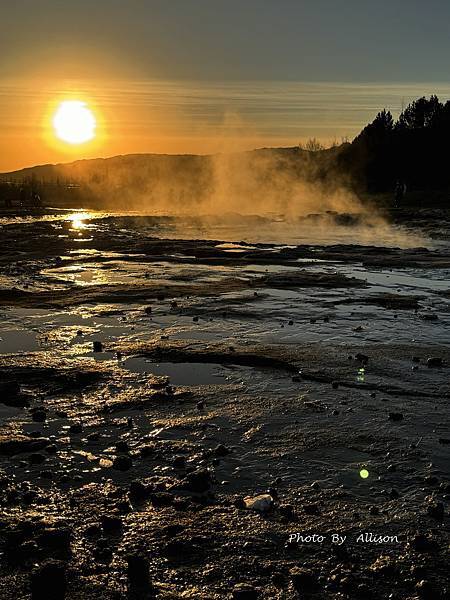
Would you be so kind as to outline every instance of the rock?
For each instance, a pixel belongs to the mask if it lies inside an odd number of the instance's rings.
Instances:
[[[55,552],[59,552],[63,554],[70,554],[72,533],[69,528],[48,528],[41,532],[37,539],[38,544]]]
[[[125,453],[129,451],[129,447],[127,441],[123,440],[119,440],[116,444],[116,450],[119,452],[125,452]]]
[[[145,313],[149,315],[152,314],[152,307],[150,306],[146,306],[144,310]]]
[[[101,523],[103,530],[105,534],[114,534],[118,532],[122,529],[123,525],[122,518],[117,515],[101,515]]]
[[[301,567],[293,567],[289,572],[294,588],[298,593],[307,593],[312,591],[317,587],[318,581],[316,575],[309,569]]]
[[[445,512],[444,508],[444,504],[441,502],[430,502],[428,506],[427,507],[427,514],[431,517],[440,521],[444,519]]]
[[[93,342],[93,352],[95,353],[99,353],[103,352],[103,344],[102,342],[97,340]]]
[[[227,455],[231,452],[230,451],[227,447],[222,444],[219,444],[214,450],[213,452],[215,456],[222,457]]]
[[[149,498],[153,506],[157,508],[172,505],[174,498],[172,494],[165,492],[155,492],[149,494]]]
[[[203,401],[199,401],[196,406],[197,409],[199,410],[203,410],[204,408],[204,403]]]
[[[32,600],[64,600],[67,586],[66,579],[66,569],[65,564],[59,561],[49,560],[34,570],[31,576],[31,596]]]
[[[42,449],[49,444],[50,440],[47,438],[41,437],[31,438],[27,436],[19,434],[0,434],[0,455],[5,455],[12,456],[20,453],[37,451]]]
[[[173,464],[172,462],[174,468],[184,468],[186,465],[186,457],[181,455],[177,455],[173,460]]]
[[[121,471],[125,471],[129,470],[132,466],[133,465],[131,457],[127,455],[120,455],[115,457],[112,465],[114,469]]]
[[[425,534],[417,534],[410,543],[412,549],[420,553],[432,552],[438,549],[437,542]]]
[[[69,428],[70,433],[74,434],[78,434],[82,433],[83,429],[82,423],[72,423]]]
[[[415,589],[419,597],[420,598],[426,600],[433,600],[439,597],[435,592],[434,588],[428,580],[421,580],[416,584]]]
[[[432,475],[429,475],[424,478],[424,483],[429,486],[434,486],[438,484],[439,482],[438,478],[437,477]]]
[[[393,421],[394,422],[398,422],[402,420],[403,420],[403,413],[394,412],[390,412],[392,413],[389,413],[389,420]]]
[[[35,409],[32,413],[32,420],[35,422],[45,422],[47,417],[47,412],[43,409]]]
[[[26,395],[21,394],[20,386],[17,381],[7,381],[5,382],[0,382],[0,403],[8,406],[21,408],[26,407],[30,404]]]
[[[356,353],[355,355],[355,359],[360,362],[366,364],[368,363],[369,359],[370,358],[366,355],[361,353]]]
[[[249,584],[242,583],[235,586],[232,591],[232,596],[233,600],[257,600],[259,596],[258,592],[253,586]]]
[[[194,321],[192,322],[197,322],[199,321],[199,317],[198,316],[194,316],[192,320]]]
[[[290,521],[295,520],[296,516],[295,515],[294,507],[292,505],[288,504],[281,504],[278,508],[279,514],[285,518]]]
[[[40,453],[33,453],[28,456],[30,464],[40,464],[46,460],[46,456]]]
[[[427,367],[430,368],[442,367],[443,363],[443,362],[442,358],[438,357],[429,357],[427,360]]]
[[[49,444],[45,449],[45,451],[49,454],[56,454],[57,452],[57,448],[56,444]]]
[[[211,486],[211,475],[209,471],[205,469],[190,472],[183,481],[182,484],[183,489],[196,493],[203,493],[207,491]]]
[[[245,508],[263,513],[267,513],[273,508],[274,500],[272,496],[268,494],[262,494],[252,497],[249,496],[244,498]]]
[[[150,487],[137,480],[131,482],[129,490],[130,498],[134,500],[143,500],[149,497],[151,491]]]
[[[316,503],[310,503],[308,504],[304,504],[303,507],[304,512],[309,515],[320,515],[320,508],[318,504]]]
[[[153,588],[149,572],[149,561],[144,555],[138,554],[132,554],[127,557],[127,572],[129,597],[144,600],[155,597]]]

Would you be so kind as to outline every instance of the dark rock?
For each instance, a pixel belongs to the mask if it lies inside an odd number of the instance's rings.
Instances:
[[[304,512],[309,515],[320,515],[320,508],[318,504],[316,503],[311,503],[309,504],[304,504],[303,507]]]
[[[355,355],[355,359],[360,362],[365,364],[368,363],[369,359],[370,358],[366,355],[361,353],[356,353]]]
[[[444,519],[445,512],[444,508],[444,504],[441,502],[432,502],[428,505],[427,510],[427,514],[431,517],[440,521]]]
[[[32,420],[35,422],[45,422],[47,417],[47,412],[43,409],[37,409],[32,412]]]
[[[174,468],[184,468],[186,465],[186,458],[183,456],[179,455],[174,458],[173,463],[172,463]]]
[[[103,530],[105,534],[114,534],[120,531],[123,526],[123,522],[121,517],[117,515],[101,515],[101,523]]]
[[[211,476],[208,470],[203,469],[188,474],[185,479],[182,483],[183,489],[196,493],[204,493],[210,488],[211,484]]]
[[[123,440],[119,440],[116,444],[116,450],[119,452],[125,452],[125,453],[129,451],[129,447],[127,441]]]
[[[40,432],[37,438],[31,438],[27,436],[19,434],[0,434],[0,455],[6,455],[10,456],[26,452],[31,452],[43,449],[47,446],[50,440],[47,438],[40,437]]]
[[[442,367],[443,363],[443,359],[439,357],[429,357],[427,360],[427,367],[430,368]]]
[[[95,353],[99,353],[103,352],[103,343],[100,341],[94,341],[93,344],[93,352]]]
[[[33,453],[29,455],[29,462],[32,464],[40,464],[46,460],[46,456],[40,453]]]
[[[410,544],[412,549],[419,553],[423,553],[432,552],[438,549],[437,542],[428,536],[424,534],[417,534],[412,540]]]
[[[184,526],[180,524],[173,524],[165,526],[161,530],[161,535],[168,538],[172,538],[181,533],[185,530],[185,526]]]
[[[281,504],[278,508],[280,515],[290,521],[295,520],[295,513],[294,508],[292,505],[288,504]]]
[[[173,503],[174,499],[173,495],[165,492],[157,492],[149,494],[149,498],[151,502],[154,507],[165,507],[170,505]]]
[[[39,535],[37,540],[39,545],[52,550],[56,552],[60,552],[65,554],[69,554],[71,549],[71,542],[72,534],[70,528],[47,528]]]
[[[31,576],[31,596],[32,600],[64,600],[67,586],[66,579],[66,569],[65,564],[59,561],[49,560],[34,570]]]
[[[215,456],[222,457],[227,455],[231,452],[230,451],[227,447],[222,444],[219,444],[213,451]]]
[[[318,581],[316,575],[309,569],[301,567],[294,567],[289,572],[294,588],[298,593],[307,593],[313,590],[317,587]]]
[[[259,596],[258,592],[253,586],[249,584],[242,583],[238,584],[233,588],[232,595],[233,600],[257,600]]]
[[[129,597],[144,600],[154,597],[154,592],[149,572],[149,562],[146,556],[139,554],[132,554],[127,557],[127,567],[128,589]]]
[[[69,428],[70,433],[74,434],[78,434],[82,433],[83,429],[83,427],[81,423],[72,423]]]
[[[133,463],[131,457],[127,455],[119,455],[114,458],[113,465],[112,465],[114,469],[121,471],[126,471],[130,469],[132,467]]]
[[[137,500],[143,500],[149,497],[152,488],[148,486],[137,480],[131,482],[129,490],[130,498]]]
[[[403,413],[394,412],[390,412],[392,413],[389,413],[389,420],[393,421],[394,422],[398,422],[402,420],[403,420]]]
[[[419,597],[424,600],[434,600],[439,597],[439,596],[434,589],[431,583],[427,580],[421,580],[416,584],[415,589]]]
[[[436,476],[430,475],[424,478],[424,482],[426,485],[433,486],[437,485],[439,482],[438,478]]]

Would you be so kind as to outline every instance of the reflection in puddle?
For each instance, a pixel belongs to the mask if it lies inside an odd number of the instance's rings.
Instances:
[[[137,357],[126,360],[123,364],[123,366],[133,372],[138,373],[148,372],[155,375],[168,376],[172,385],[184,385],[188,386],[203,385],[221,385],[226,384],[225,375],[220,373],[221,365],[213,363],[174,363],[168,362],[154,363],[142,357]]]

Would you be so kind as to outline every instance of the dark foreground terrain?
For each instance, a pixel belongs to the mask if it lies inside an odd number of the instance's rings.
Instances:
[[[136,598],[249,599],[448,598],[450,468],[449,457],[450,343],[450,250],[447,212],[400,212],[368,224],[348,215],[311,216],[293,224],[261,219],[226,223],[110,215],[4,215],[1,221],[0,303],[0,598],[7,600],[67,598],[73,600]]]

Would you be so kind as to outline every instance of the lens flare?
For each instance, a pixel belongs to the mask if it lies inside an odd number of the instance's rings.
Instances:
[[[369,476],[369,471],[366,469],[364,468],[360,470],[359,474],[362,479],[367,479]]]

